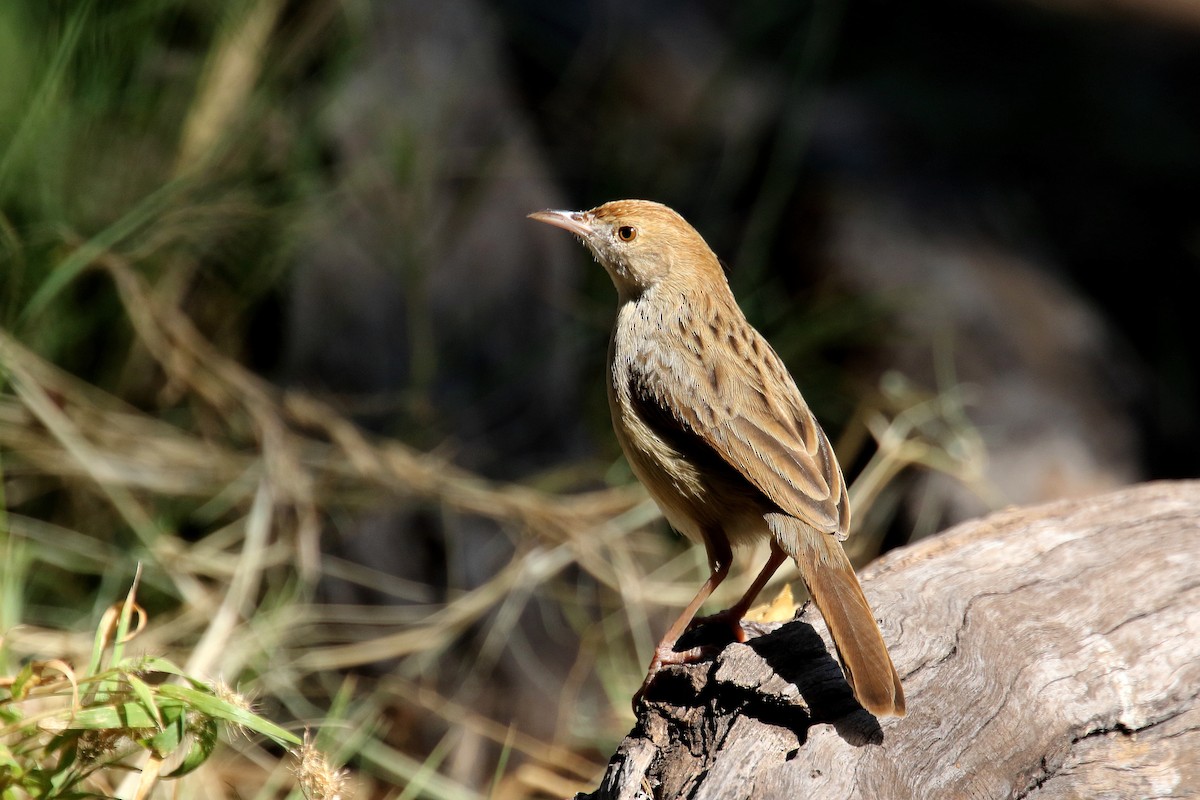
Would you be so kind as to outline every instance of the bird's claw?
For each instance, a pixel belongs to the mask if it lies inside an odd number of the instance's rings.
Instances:
[[[632,705],[635,715],[644,696],[659,672],[664,666],[695,663],[712,656],[720,648],[710,645],[704,645],[691,648],[678,652],[668,645],[659,645],[656,649],[642,684],[633,696]]]

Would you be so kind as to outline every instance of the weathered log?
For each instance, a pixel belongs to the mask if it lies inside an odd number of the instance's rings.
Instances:
[[[819,614],[807,608],[788,624],[756,627],[747,643],[726,645],[712,661],[665,669],[646,696],[637,724],[615,753],[600,788],[587,798],[920,798],[1155,798],[1200,797],[1200,481],[1142,485],[1101,496],[1001,512],[885,555],[861,574],[904,683],[910,712],[906,718],[877,720],[856,705],[842,677]]]

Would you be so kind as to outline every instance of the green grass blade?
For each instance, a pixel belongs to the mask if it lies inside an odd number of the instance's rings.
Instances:
[[[253,731],[272,739],[282,745],[301,745],[301,739],[290,732],[244,709],[222,700],[211,693],[173,684],[165,684],[159,687],[159,694],[168,697],[182,701],[198,712],[226,721]]]

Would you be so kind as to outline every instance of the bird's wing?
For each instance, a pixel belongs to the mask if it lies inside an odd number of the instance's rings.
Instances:
[[[631,394],[649,421],[665,431],[665,438],[690,453],[706,449],[714,452],[784,512],[798,518],[820,531],[844,535],[849,526],[849,505],[844,480],[830,444],[779,357],[753,328],[743,321],[727,338],[729,358],[705,358],[701,348],[660,347],[645,355],[631,371]]]

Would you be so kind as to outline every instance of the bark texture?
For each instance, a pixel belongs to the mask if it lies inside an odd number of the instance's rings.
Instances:
[[[636,725],[614,755],[600,788],[587,798],[915,798],[1176,798],[1200,795],[1200,481],[1140,485],[1097,497],[1000,512],[886,555],[861,575],[907,691],[909,715],[878,721],[856,705],[844,681],[819,614],[809,607],[787,624],[755,627],[747,644],[727,644],[712,661],[664,670],[648,693]]]

